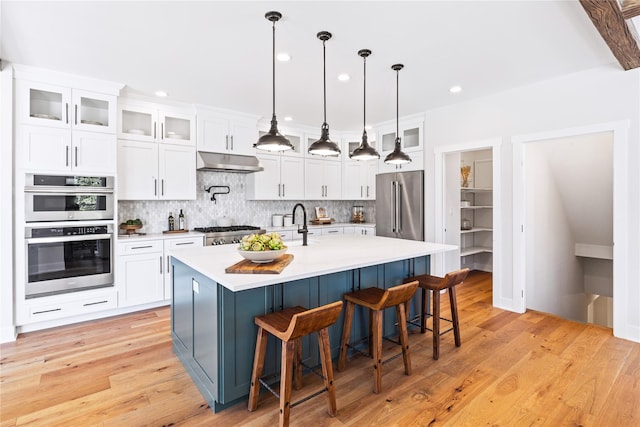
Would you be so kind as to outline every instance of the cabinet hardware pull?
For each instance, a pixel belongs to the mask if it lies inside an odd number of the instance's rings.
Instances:
[[[67,145],[66,147],[65,145],[66,152],[65,156],[66,160],[66,165],[68,168],[69,164],[69,148],[71,148]]]
[[[164,179],[161,179],[161,195],[164,196]]]
[[[193,242],[182,242],[180,243],[176,243],[176,246],[181,245],[191,245],[195,243]],[[168,257],[167,258],[168,260]]]
[[[60,308],[55,308],[55,309],[44,310],[33,312],[34,315],[47,313],[59,311],[63,310]]]
[[[76,145],[75,150],[75,154],[74,159],[75,163],[75,167],[78,167],[78,148]]]
[[[164,140],[164,123],[161,123],[161,139]]]
[[[154,120],[153,125],[153,138],[155,139],[157,138],[156,133],[157,125],[156,127],[156,123]]]
[[[75,106],[74,117],[75,125],[79,124],[78,123],[78,106],[76,103]]]
[[[282,197],[285,197],[285,185],[283,182],[282,187]]]
[[[360,196],[362,199],[363,195],[363,186],[361,186],[361,196]]]
[[[366,197],[368,198],[370,193],[369,192],[369,187],[367,184],[366,189],[367,187],[366,193]]]
[[[89,303],[84,303],[83,306],[88,306],[101,304],[108,303],[108,300],[102,300],[104,301],[100,301]]]
[[[154,179],[154,196],[157,196],[157,179]]]
[[[159,272],[162,276],[163,272],[163,257],[161,256],[159,257],[160,261],[160,270]]]
[[[235,149],[234,148],[234,137],[232,134],[230,138],[231,140],[231,150]]]
[[[69,105],[68,103],[65,103],[65,118],[66,124],[69,124],[69,113],[68,109]]]
[[[154,246],[150,245],[145,245],[147,246],[138,246],[130,248],[133,250],[136,249],[142,249],[151,248]]]
[[[225,135],[225,149],[228,150],[229,148],[229,135]]]
[[[170,266],[169,259],[169,255],[167,255],[167,273],[170,273]]]
[[[282,184],[278,183],[278,197],[281,197],[281,185]]]

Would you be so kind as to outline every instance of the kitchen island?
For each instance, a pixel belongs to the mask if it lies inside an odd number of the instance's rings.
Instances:
[[[312,308],[342,299],[344,293],[363,288],[374,287],[386,288],[400,284],[406,277],[429,272],[430,255],[455,249],[455,246],[382,237],[357,235],[315,236],[305,248],[298,242],[289,242],[288,253],[294,256],[293,261],[279,274],[227,274],[224,269],[244,259],[237,253],[237,244],[179,250],[172,253],[173,294],[172,299],[172,337],[174,351],[213,410],[217,411],[244,399],[248,396],[257,328],[254,323],[255,316],[297,305]],[[303,342],[303,362],[308,366],[319,365],[316,337],[304,337]],[[264,374],[278,373],[280,348],[270,336]],[[368,334],[368,314],[356,309],[351,339],[356,340]],[[329,330],[332,357],[338,357],[343,314]],[[395,335],[395,311],[389,308],[385,313],[383,326],[385,336]],[[414,298],[411,308],[414,313],[417,306]]]

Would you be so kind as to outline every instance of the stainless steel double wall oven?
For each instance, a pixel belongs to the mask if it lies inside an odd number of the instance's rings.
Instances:
[[[25,229],[27,274],[26,297],[30,298],[103,287],[113,286],[114,246],[113,220],[114,216],[114,181],[111,177],[65,176],[27,174],[24,194],[25,200],[25,218],[27,225]]]

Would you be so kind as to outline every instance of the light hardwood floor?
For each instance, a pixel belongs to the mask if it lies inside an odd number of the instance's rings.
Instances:
[[[372,394],[372,376],[370,359],[358,355],[350,360],[346,370],[335,375],[338,415],[334,419],[326,415],[324,394],[291,410],[291,425],[362,426],[444,425],[467,426],[492,425],[524,425],[640,426],[640,345],[613,337],[610,329],[577,323],[533,311],[521,315],[492,308],[490,275],[475,272],[457,289],[461,322],[462,346],[455,349],[451,333],[442,336],[440,360],[432,360],[431,335],[410,334],[413,375],[403,376],[402,357],[383,366],[383,393]],[[242,403],[216,414],[211,411],[172,352],[170,336],[170,309],[166,307],[107,319],[24,334],[16,342],[1,345],[0,425],[71,426],[162,426],[177,425],[200,426],[271,426],[278,423],[277,400],[269,394],[262,393],[257,411],[250,413]],[[322,381],[308,374],[300,394],[305,395]],[[391,345],[385,349],[387,355],[398,350]],[[448,310],[445,299],[442,312]]]

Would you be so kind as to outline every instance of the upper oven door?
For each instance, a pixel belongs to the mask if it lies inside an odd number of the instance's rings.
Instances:
[[[89,220],[109,220],[114,218],[114,197],[113,192],[104,191],[60,192],[25,191],[25,218],[27,222],[46,221]]]
[[[114,188],[114,177],[108,177],[81,176],[59,175],[52,175],[26,174],[25,189],[28,191],[60,191],[64,192],[73,191],[91,191],[95,190],[104,191],[109,191],[113,192]]]

